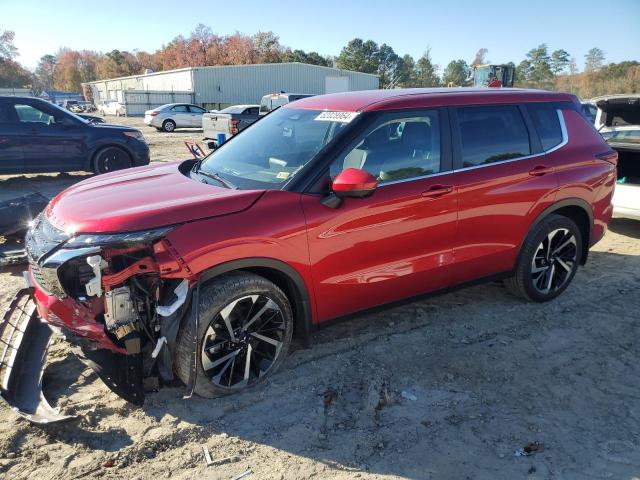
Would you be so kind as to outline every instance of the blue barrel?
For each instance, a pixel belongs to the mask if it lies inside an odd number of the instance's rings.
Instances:
[[[219,147],[225,143],[226,139],[226,135],[223,133],[218,133],[217,136],[217,146]]]

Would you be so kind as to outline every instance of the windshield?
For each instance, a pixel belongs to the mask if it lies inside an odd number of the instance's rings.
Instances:
[[[204,173],[217,174],[238,188],[250,189],[279,188],[290,179],[342,130],[357,115],[352,113],[340,114],[332,116],[332,112],[326,112],[311,110],[280,108],[249,127],[238,136],[233,138],[211,154],[203,161],[201,168]]]
[[[244,109],[244,107],[232,106],[228,107],[227,107],[219,111],[219,113],[241,113]]]

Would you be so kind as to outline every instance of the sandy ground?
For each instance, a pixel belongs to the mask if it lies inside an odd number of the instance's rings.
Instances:
[[[44,381],[45,391],[54,404],[81,416],[76,422],[44,428],[32,426],[5,407],[0,407],[0,476],[8,479],[115,478],[145,479],[176,478],[233,479],[250,469],[247,479],[331,478],[492,479],[635,479],[640,471],[640,222],[615,220],[603,241],[593,248],[588,264],[579,271],[572,285],[559,299],[545,305],[527,304],[509,295],[499,283],[488,283],[421,300],[335,324],[320,331],[310,349],[295,348],[280,372],[262,387],[237,396],[214,400],[182,399],[183,387],[166,388],[148,397],[144,408],[134,408],[113,394],[73,356],[63,342],[53,344]],[[155,161],[187,156],[182,144],[184,138],[200,139],[197,131],[163,134],[144,128]],[[60,189],[81,175],[0,178],[0,192],[6,195],[10,188]],[[19,267],[0,272],[0,305],[6,304],[21,282]],[[532,442],[540,442],[537,454],[517,457],[514,452]],[[206,467],[202,447],[206,447],[214,460],[227,459],[225,463]]]

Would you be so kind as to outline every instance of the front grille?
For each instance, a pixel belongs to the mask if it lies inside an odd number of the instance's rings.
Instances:
[[[67,234],[53,226],[46,218],[43,212],[35,218],[33,226],[29,230],[25,239],[25,244],[28,260],[31,267],[32,274],[39,286],[49,294],[61,297],[65,297],[65,292],[60,283],[56,269],[42,267],[39,262],[47,255],[70,237]]]

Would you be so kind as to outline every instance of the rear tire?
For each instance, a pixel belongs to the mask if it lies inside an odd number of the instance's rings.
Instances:
[[[196,374],[195,393],[208,399],[241,391],[263,382],[280,367],[290,346],[293,330],[293,316],[289,302],[285,295],[275,284],[260,276],[246,272],[239,271],[225,274],[200,288],[200,310],[198,332],[195,331],[195,312],[193,306],[181,325],[176,341],[174,360],[176,375],[187,385],[193,369],[195,339],[197,334],[199,349],[196,355]]]
[[[170,120],[165,120],[163,123],[162,128],[165,132],[170,133],[174,131],[175,131],[176,125],[174,121]]]
[[[576,273],[579,262],[582,257],[582,233],[574,221],[564,216],[553,214],[545,218],[529,232],[520,252],[513,277],[506,279],[504,283],[508,290],[515,295],[529,301],[542,302],[552,300],[558,296],[568,287]]]
[[[107,173],[123,169],[132,167],[132,160],[129,154],[121,148],[114,146],[110,146],[102,149],[97,152],[94,158],[93,169],[96,174],[100,174]]]

